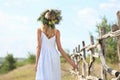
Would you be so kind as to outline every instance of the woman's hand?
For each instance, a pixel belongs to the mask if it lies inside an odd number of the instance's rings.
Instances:
[[[73,68],[73,69],[77,69],[78,71],[78,65],[76,65],[73,61],[71,64]]]

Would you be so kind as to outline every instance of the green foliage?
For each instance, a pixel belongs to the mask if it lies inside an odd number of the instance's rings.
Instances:
[[[66,61],[64,57],[62,55],[60,58],[60,62],[62,63],[66,63]]]
[[[106,47],[108,48],[106,48],[107,52],[106,57],[107,57],[107,61],[109,61],[111,63],[117,63],[118,61],[117,48],[117,43],[116,39],[112,38],[108,38],[110,39],[107,39],[106,43],[107,43]]]
[[[12,54],[8,54],[5,58],[5,60],[1,66],[0,71],[0,73],[5,73],[12,70],[16,68],[15,62],[16,64],[16,59],[14,58]]]
[[[28,61],[26,60],[22,61],[17,61],[16,63],[16,67],[20,67],[25,65],[28,64]]]
[[[55,28],[55,24],[59,24],[59,22],[60,22],[62,18],[61,13],[61,11],[56,9],[52,9],[50,10],[46,10],[41,14],[37,20],[42,22],[44,25],[47,25],[52,28]]]
[[[35,58],[35,54],[34,54],[30,52],[28,52],[28,58],[27,58],[23,61],[17,61],[16,63],[16,67],[24,66],[25,65],[30,64],[34,64],[36,60]]]
[[[108,33],[111,29],[111,25],[107,23],[107,21],[106,17],[103,17],[102,20],[102,22],[97,24],[96,26],[97,28],[96,32],[99,34],[99,31],[101,27],[104,27],[106,29],[106,33]]]
[[[106,41],[106,55],[107,61],[111,62],[111,63],[119,61],[118,60],[118,59],[117,55],[118,57],[117,52],[117,42],[115,38],[107,38]],[[111,31],[111,25],[107,23],[107,21],[106,17],[103,17],[102,22],[96,25],[97,29],[98,30],[96,31],[99,35],[99,29],[102,27],[104,27],[106,31],[104,32],[109,33],[107,32]]]
[[[14,58],[12,54],[9,54],[5,57],[5,61],[3,63],[0,67],[0,74],[2,74],[10,71],[16,68],[17,67],[23,66],[27,64],[34,64],[36,59],[35,60],[35,55],[29,52],[28,53],[28,58],[23,61],[18,61]]]
[[[34,64],[36,60],[36,58],[35,54],[28,52],[29,56],[28,54],[27,62],[31,64]]]

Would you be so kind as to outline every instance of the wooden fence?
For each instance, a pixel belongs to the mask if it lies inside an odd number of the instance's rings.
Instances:
[[[111,31],[106,34],[105,33],[105,28],[103,27],[100,28],[99,32],[100,34],[98,38],[97,39],[97,43],[94,43],[94,41],[93,36],[90,36],[90,41],[91,41],[90,45],[85,46],[85,42],[83,40],[82,44],[82,48],[80,50],[80,45],[74,49],[73,50],[73,54],[71,55],[71,59],[73,59],[73,61],[77,64],[81,63],[79,62],[82,61],[82,72],[80,75],[80,68],[79,69],[75,71],[75,69],[73,72],[73,70],[70,72],[76,75],[77,75],[78,80],[107,80],[106,73],[108,73],[114,76],[115,77],[110,80],[120,80],[120,71],[116,70],[113,69],[108,66],[106,62],[106,55],[105,57],[106,51],[106,47],[105,40],[110,37],[118,38],[117,39],[117,43],[118,57],[119,61],[118,59],[119,69],[120,67],[120,11],[117,12],[118,24],[113,24],[112,27]],[[95,58],[100,58],[101,64],[102,64],[101,67],[101,78],[99,78],[95,76],[94,76],[92,71],[95,66],[94,64],[95,60]],[[86,51],[89,51],[90,53],[90,59],[89,64],[86,60]],[[94,52],[95,50],[93,49],[97,49],[98,51],[98,55],[94,54]],[[80,67],[80,66],[79,64],[78,67]]]

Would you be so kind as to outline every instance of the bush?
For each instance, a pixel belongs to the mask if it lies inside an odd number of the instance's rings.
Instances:
[[[20,67],[25,65],[28,64],[27,60],[23,60],[25,61],[17,61],[16,63],[16,67]]]
[[[12,54],[8,54],[5,58],[5,60],[1,66],[0,71],[0,73],[5,73],[12,70],[16,68],[15,62],[16,64],[16,59],[14,58]]]
[[[34,64],[36,60],[35,54],[28,52],[28,58],[27,58],[23,61],[17,61],[16,63],[16,67],[20,67],[25,65],[28,64]]]
[[[29,52],[28,55],[29,53],[28,57],[27,62],[31,64],[34,64],[36,60],[36,58],[35,54]]]

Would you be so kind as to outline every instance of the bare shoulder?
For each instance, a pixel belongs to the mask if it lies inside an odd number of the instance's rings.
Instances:
[[[60,32],[57,28],[56,31],[56,35],[60,35]]]
[[[37,33],[41,34],[41,29],[39,28],[37,28]]]
[[[39,27],[37,30],[37,36],[40,37],[41,35],[41,29]]]
[[[37,32],[41,32],[41,28],[37,28]]]

